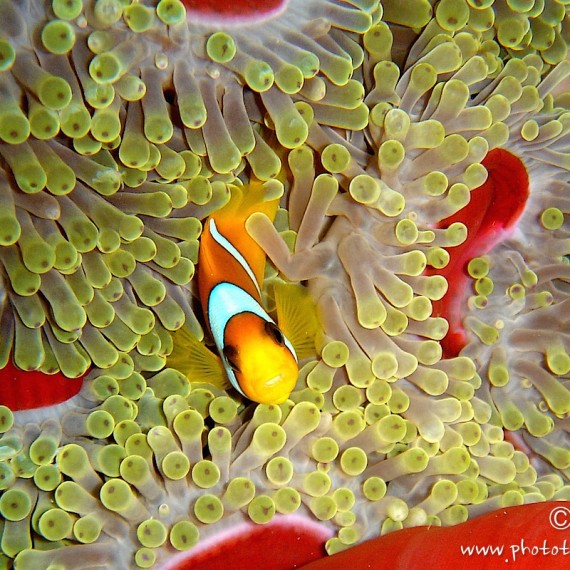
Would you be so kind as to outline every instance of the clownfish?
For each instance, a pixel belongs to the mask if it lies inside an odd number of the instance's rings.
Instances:
[[[185,327],[174,333],[174,348],[166,364],[186,374],[191,381],[208,383],[224,388],[229,384],[246,398],[259,403],[276,404],[285,402],[295,387],[299,372],[298,360],[314,353],[314,339],[316,332],[316,316],[313,304],[305,288],[300,285],[280,282],[273,286],[275,306],[280,328],[264,307],[262,290],[266,261],[265,253],[247,232],[245,225],[250,215],[256,212],[264,213],[273,221],[277,211],[279,198],[264,200],[265,191],[261,182],[253,182],[243,186],[230,186],[230,201],[205,220],[200,241],[197,272],[198,292],[206,327],[215,345],[219,356],[215,355]]]

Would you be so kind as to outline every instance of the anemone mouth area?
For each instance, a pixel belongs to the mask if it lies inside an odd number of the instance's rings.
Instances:
[[[288,0],[236,0],[231,2],[221,3],[216,0],[182,0],[183,5],[185,6],[188,17],[195,23],[203,23],[220,25],[229,24],[243,24],[251,22],[257,22],[264,19],[275,16],[283,11],[286,7]]]
[[[169,561],[159,567],[158,570],[222,570],[228,568],[235,570],[248,570],[252,568],[270,568],[274,570],[287,570],[300,567],[325,556],[325,543],[333,534],[328,527],[299,516],[287,515],[277,517],[269,524],[259,525],[251,523],[240,524],[228,531],[219,533],[211,539],[202,541],[192,551],[174,555]],[[254,544],[256,549],[251,551]]]

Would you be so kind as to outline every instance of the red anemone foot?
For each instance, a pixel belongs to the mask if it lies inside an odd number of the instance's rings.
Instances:
[[[422,568],[431,568],[439,570],[493,570],[513,568],[520,570],[534,570],[541,568],[560,570],[568,568],[570,557],[570,501],[551,501],[498,509],[453,527],[426,526],[403,529],[366,542],[329,557],[321,559],[304,566],[302,570],[412,570]]]
[[[8,407],[13,411],[27,410],[46,407],[61,403],[76,395],[81,389],[83,382],[83,377],[75,378],[67,378],[62,373],[48,374],[38,371],[25,371],[18,368],[9,361],[7,365],[0,370],[0,404]]]
[[[254,569],[277,570],[292,570],[317,559],[325,556],[324,542],[333,535],[327,527],[298,516],[291,515],[276,518],[270,523],[259,525],[251,523],[244,523],[226,532],[204,541],[187,553],[178,554],[160,568],[160,570],[250,570]]]
[[[226,23],[245,23],[249,21],[259,21],[279,14],[286,6],[288,0],[234,0],[226,2],[221,2],[218,0],[182,0],[190,19],[198,22],[203,21],[221,24]]]

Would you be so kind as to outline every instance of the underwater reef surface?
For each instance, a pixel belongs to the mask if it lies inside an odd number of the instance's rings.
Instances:
[[[570,498],[570,264],[570,136],[570,13],[564,0],[293,0],[263,3],[239,2],[239,14],[212,10],[213,2],[169,0],[0,0],[0,567],[9,569],[169,568],[237,534],[282,526],[289,538],[308,545],[307,561],[407,527],[456,525],[499,508]],[[312,355],[302,359],[296,388],[283,404],[254,404],[239,394],[173,368],[167,360],[180,340],[179,329],[212,346],[196,294],[201,224],[230,200],[230,186],[259,183],[265,200],[282,199],[274,222],[259,212],[247,219],[247,231],[268,255],[263,294],[268,313],[276,313],[275,291],[282,281],[301,283],[315,303],[319,326]]]

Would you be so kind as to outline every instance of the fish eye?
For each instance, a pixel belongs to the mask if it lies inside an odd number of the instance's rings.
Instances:
[[[228,364],[234,372],[241,372],[239,367],[236,362],[238,354],[237,350],[234,346],[230,345],[226,345],[223,350],[223,354]]]
[[[272,322],[265,322],[265,329],[266,333],[272,337],[277,344],[283,345],[285,341],[282,333],[278,327]]]

